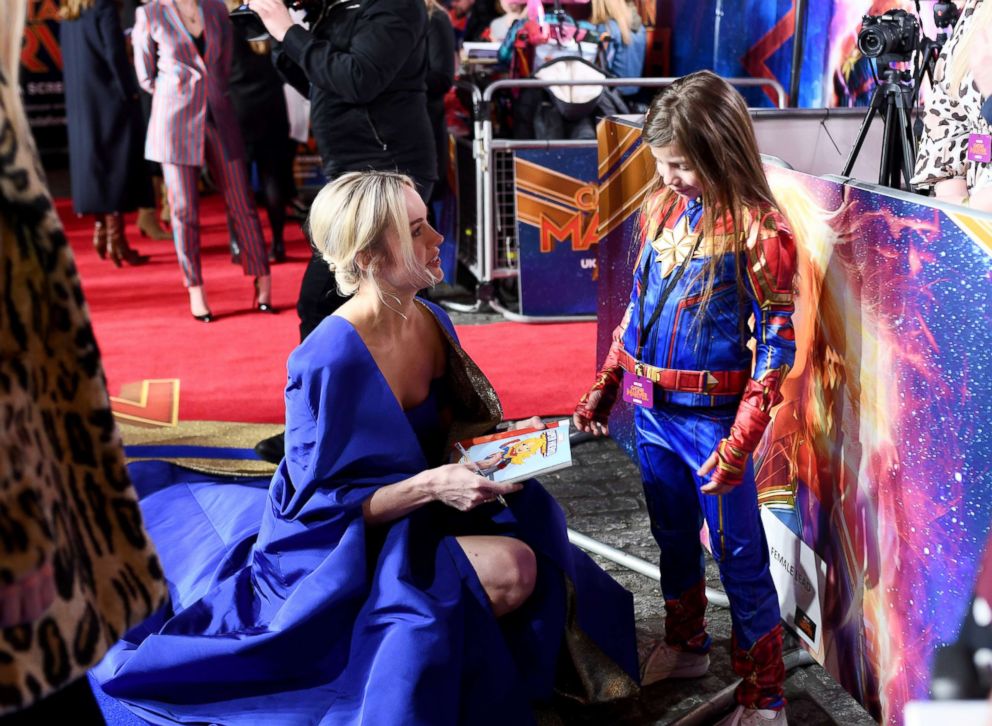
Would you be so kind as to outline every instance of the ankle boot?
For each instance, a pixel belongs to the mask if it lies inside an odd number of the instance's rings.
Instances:
[[[158,241],[172,239],[172,235],[162,229],[156,217],[154,208],[141,208],[138,210],[137,223],[138,229],[142,237],[147,237]]]
[[[124,222],[122,213],[114,213],[107,216],[107,227],[108,247],[111,260],[115,266],[120,267],[125,263],[134,266],[142,265],[148,262],[150,258],[146,255],[142,255],[130,247],[124,232]]]
[[[273,239],[268,257],[270,262],[281,263],[285,261],[286,257],[284,242],[282,239]]]
[[[104,215],[97,215],[94,222],[93,245],[96,252],[101,259],[106,259],[108,243],[107,229]]]

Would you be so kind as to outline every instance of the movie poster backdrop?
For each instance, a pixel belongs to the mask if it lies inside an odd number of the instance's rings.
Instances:
[[[46,165],[63,166],[67,163],[67,146],[66,112],[62,76],[62,58],[58,33],[58,16],[59,4],[57,0],[28,0],[26,25],[24,33],[21,55],[20,82],[25,111],[39,150]]]
[[[768,168],[772,188],[795,233],[799,257],[795,322],[798,353],[782,391],[785,397],[755,455],[759,491],[771,547],[777,586],[792,577],[795,592],[783,598],[783,616],[817,659],[883,724],[900,724],[906,701],[927,698],[928,675],[934,649],[956,638],[988,536],[992,507],[992,344],[992,217],[934,210],[922,197],[919,204],[782,169]],[[611,334],[629,300],[637,207],[654,172],[634,126],[610,119],[600,126],[599,360],[605,357]],[[610,424],[611,434],[632,454],[632,417],[628,405],[620,401]]]

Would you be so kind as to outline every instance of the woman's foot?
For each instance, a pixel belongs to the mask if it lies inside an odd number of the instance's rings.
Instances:
[[[156,217],[156,210],[153,208],[139,208],[137,218],[137,227],[142,237],[147,237],[153,240],[160,241],[172,239],[172,235],[161,228]]]
[[[285,261],[286,257],[284,242],[283,240],[279,240],[273,239],[273,240],[268,257],[270,262],[277,263],[281,263]]]
[[[203,322],[208,323],[213,320],[212,314],[207,304],[204,287],[200,286],[191,286],[187,288],[189,296],[190,306],[190,311],[194,319]]]
[[[255,293],[254,304],[255,309],[260,312],[273,314],[278,313],[276,309],[271,306],[271,275],[255,277],[254,282]]]
[[[106,221],[109,257],[116,267],[121,267],[124,262],[133,266],[146,264],[151,258],[146,255],[141,255],[137,250],[131,249],[124,233],[124,222],[122,213],[107,214]]]

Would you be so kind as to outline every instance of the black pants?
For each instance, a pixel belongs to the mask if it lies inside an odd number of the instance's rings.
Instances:
[[[347,299],[338,293],[333,275],[326,262],[314,248],[312,257],[304,273],[297,303],[297,310],[300,320],[300,337],[302,341],[327,317],[340,307]],[[414,178],[418,192],[425,202],[429,199],[434,182]]]
[[[85,675],[60,690],[25,709],[0,718],[0,726],[36,726],[52,724],[73,724],[77,726],[103,726],[105,721],[94,697],[87,677]]]

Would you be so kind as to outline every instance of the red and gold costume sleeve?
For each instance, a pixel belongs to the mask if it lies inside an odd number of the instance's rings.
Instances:
[[[746,250],[747,273],[746,282],[753,299],[754,335],[757,343],[755,369],[742,397],[731,431],[717,446],[717,463],[711,480],[719,484],[736,485],[741,483],[749,457],[757,446],[771,419],[770,410],[782,400],[780,388],[795,359],[795,336],[791,320],[794,310],[793,291],[796,266],[796,252],[793,236],[786,220],[777,211],[769,210],[752,223]]]
[[[594,421],[606,425],[611,410],[616,400],[623,376],[623,370],[619,363],[619,352],[622,347],[622,338],[630,319],[632,307],[629,304],[621,323],[613,330],[611,347],[591,389],[581,398],[575,410],[576,415],[586,423]],[[598,397],[593,395],[597,391],[603,392]]]

